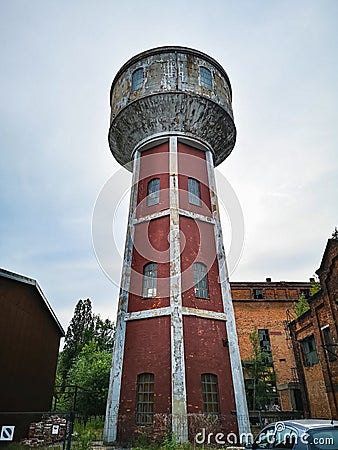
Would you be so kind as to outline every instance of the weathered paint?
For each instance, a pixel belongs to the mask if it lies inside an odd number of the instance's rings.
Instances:
[[[147,310],[139,311],[132,312],[125,314],[124,319],[125,321],[147,319],[157,317],[171,315],[172,311],[172,307],[162,307],[164,308],[159,308]]]
[[[250,425],[246,397],[243,373],[239,349],[235,318],[228,275],[220,218],[218,204],[212,153],[209,150],[206,154],[207,160],[207,168],[208,172],[211,201],[215,225],[214,230],[215,234],[217,258],[219,269],[219,276],[224,309],[227,319],[226,324],[230,355],[232,377],[234,389],[238,424],[239,433],[250,433]]]
[[[179,218],[178,208],[179,204],[178,197],[178,178],[177,137],[171,137],[170,140],[170,237],[170,304],[172,308],[171,323],[171,345],[172,389],[172,430],[179,443],[185,443],[188,439],[187,409],[186,400],[186,386],[183,337],[183,324],[182,307],[181,284],[180,249],[180,241]]]
[[[161,316],[140,320],[126,321],[125,358],[122,380],[119,416],[119,424],[117,436],[118,442],[127,444],[129,440],[136,438],[140,435],[140,431],[148,428],[134,422],[136,418],[135,411],[137,395],[137,374],[149,372],[154,374],[154,387],[156,396],[154,398],[154,415],[162,414],[162,418],[170,409],[171,401],[170,344],[170,316]],[[156,427],[156,419],[153,426],[149,425],[150,429],[157,433],[160,431]]]
[[[222,162],[234,148],[236,132],[232,114],[230,82],[224,70],[215,60],[198,51],[179,47],[166,47],[142,53],[126,63],[115,77],[111,92],[112,113],[109,142],[112,153],[121,164],[130,163],[134,153],[142,152],[136,178],[139,182],[130,209],[124,263],[117,326],[117,342],[115,346],[106,421],[105,440],[109,442],[125,438],[135,431],[135,403],[137,374],[145,372],[154,373],[154,413],[166,414],[171,409],[173,431],[179,443],[188,440],[187,412],[193,412],[187,404],[187,396],[194,399],[195,405],[203,412],[201,374],[212,370],[220,379],[221,414],[229,414],[235,405],[232,386],[229,351],[223,344],[227,339],[228,310],[223,306],[226,286],[220,287],[218,279],[223,283],[222,260],[226,256],[219,249],[222,244],[217,203],[214,198],[214,181],[206,167],[207,159],[214,158],[215,164]],[[158,265],[158,287],[162,282],[167,284],[168,293],[144,299],[141,291],[143,268],[148,261],[156,261]],[[199,299],[194,295],[192,266],[197,257],[208,264],[210,299]],[[190,175],[201,182],[202,207],[188,204],[187,179]],[[149,207],[146,203],[147,182],[155,176],[161,179],[160,203]],[[144,71],[143,85],[136,92],[130,91],[133,71],[141,66]],[[202,88],[199,78],[200,66],[208,68],[212,76],[212,89]],[[145,164],[145,157],[155,154],[154,164]],[[222,422],[222,430],[234,429],[230,418],[228,424]],[[117,414],[123,423],[117,432]],[[209,360],[208,348],[212,349],[212,365]],[[191,157],[196,159],[194,163],[189,162]],[[221,349],[222,357],[216,358]],[[187,284],[182,283],[185,276]]]
[[[157,308],[153,310],[147,310],[131,312],[124,315],[124,319],[125,321],[146,319],[163,316],[171,315],[175,313],[174,306],[169,307]],[[224,313],[201,309],[185,307],[182,307],[182,315],[187,315],[209,319],[217,320],[226,321],[226,314]]]
[[[214,151],[216,164],[221,163],[230,153],[234,146],[236,138],[236,130],[234,125],[231,101],[231,86],[227,75],[223,68],[214,60],[208,56],[198,51],[181,47],[166,47],[151,50],[140,54],[128,61],[117,74],[113,82],[111,92],[111,125],[109,135],[109,141],[111,149],[116,159],[124,165],[130,161],[133,149],[142,141],[151,135],[171,132],[182,133],[210,145]],[[212,78],[212,90],[205,89],[200,85],[199,72],[201,66],[205,67],[210,70]],[[140,89],[133,93],[131,88],[133,72],[142,66],[144,73],[144,81]]]
[[[186,210],[180,208],[178,209],[179,215],[185,216],[199,221],[200,221],[212,224],[214,224],[214,219],[211,217],[200,214],[197,213],[192,211]],[[133,224],[136,225],[141,223],[148,222],[157,218],[158,218],[170,215],[170,209],[167,209],[162,211],[158,212],[152,214],[137,218],[133,220]]]
[[[193,316],[208,319],[226,321],[226,314],[209,310],[193,308],[186,307],[182,307],[182,314],[185,315]]]
[[[142,217],[137,218],[133,220],[134,225],[146,222],[162,217],[170,215],[170,209],[167,209],[165,210],[147,215]]]
[[[211,217],[206,216],[201,214],[196,213],[192,211],[185,210],[181,208],[179,208],[179,214],[183,216],[191,218],[191,219],[200,221],[212,224],[214,224],[214,219]]]
[[[130,203],[126,240],[122,273],[117,317],[116,322],[116,328],[111,370],[110,371],[110,379],[104,428],[104,442],[112,442],[116,441],[121,386],[122,370],[124,355],[124,350],[126,330],[126,325],[124,317],[128,310],[128,301],[131,271],[134,231],[133,218],[137,203],[138,180],[140,167],[140,153],[136,152],[134,158],[134,167]]]

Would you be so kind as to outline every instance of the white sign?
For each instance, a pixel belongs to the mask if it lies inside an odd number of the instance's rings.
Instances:
[[[14,434],[15,426],[3,425],[1,429],[0,437],[0,441],[11,441],[13,440]]]
[[[58,435],[59,431],[59,425],[53,425],[52,427],[51,434],[54,435]]]

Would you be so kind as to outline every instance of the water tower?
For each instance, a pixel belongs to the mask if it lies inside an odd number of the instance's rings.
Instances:
[[[154,436],[169,430],[173,432],[178,442],[185,442],[205,424],[214,421],[218,432],[250,432],[241,363],[226,264],[215,184],[214,167],[223,162],[233,149],[236,137],[232,108],[232,93],[228,76],[219,63],[204,53],[186,47],[160,47],[143,52],[130,59],[118,72],[111,86],[111,123],[109,133],[109,145],[116,160],[133,173],[129,214],[116,326],[116,338],[113,356],[104,435],[105,442],[126,441],[137,432],[147,432]]]

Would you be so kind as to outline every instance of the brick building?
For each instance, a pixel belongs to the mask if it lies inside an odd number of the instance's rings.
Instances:
[[[338,419],[338,344],[337,321],[338,287],[338,238],[328,239],[320,267],[316,272],[319,277],[321,290],[308,299],[310,309],[290,323],[291,336],[294,342],[295,354],[298,367],[298,372],[303,380],[305,388],[304,395],[304,401],[305,411],[308,416],[318,418],[328,418]]]
[[[292,310],[294,302],[298,300],[301,293],[309,298],[311,282],[288,282],[284,281],[274,282],[268,277],[265,282],[230,282],[231,286],[241,358],[244,363],[253,358],[253,347],[249,335],[254,331],[256,326],[262,349],[271,356],[276,379],[275,394],[271,396],[270,403],[266,405],[268,409],[276,407],[284,411],[303,411],[303,404],[301,391],[292,344],[286,329],[287,311]],[[248,406],[252,408],[253,404]]]
[[[4,270],[0,268],[0,342],[0,359],[1,363],[0,378],[0,430],[2,425],[15,425],[14,441],[26,435],[29,422],[35,419],[31,412],[42,412],[50,410],[53,393],[60,338],[64,336],[64,332],[52,309],[37,282],[33,279]]]

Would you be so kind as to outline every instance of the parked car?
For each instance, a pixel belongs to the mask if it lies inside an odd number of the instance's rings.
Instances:
[[[275,449],[310,450],[338,450],[338,421],[314,419],[305,419],[303,420],[293,420],[276,422],[269,424],[262,429],[255,439],[251,447],[252,450],[267,449],[271,450]]]

